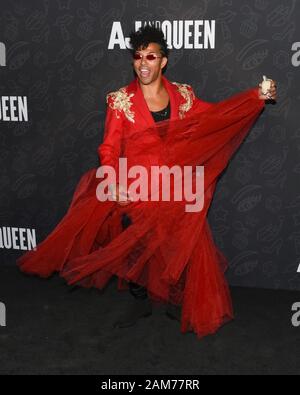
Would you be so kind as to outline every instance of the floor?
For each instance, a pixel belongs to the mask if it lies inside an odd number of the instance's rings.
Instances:
[[[242,288],[231,288],[235,312],[235,320],[222,327],[216,334],[200,340],[192,333],[180,334],[179,322],[170,320],[161,309],[155,310],[153,315],[138,322],[136,326],[124,329],[113,328],[112,323],[130,302],[132,297],[127,291],[118,291],[115,279],[102,291],[68,287],[58,276],[47,280],[27,276],[19,272],[15,267],[5,266],[1,268],[0,285],[0,302],[6,303],[7,327],[0,327],[0,374],[93,374],[97,375],[110,374],[166,374],[187,375],[248,374],[300,374],[300,327],[296,328],[291,324],[292,306],[295,302],[300,302],[300,292],[277,291]]]

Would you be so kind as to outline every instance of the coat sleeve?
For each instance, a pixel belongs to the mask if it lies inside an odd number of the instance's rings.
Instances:
[[[209,109],[215,105],[216,104],[212,102],[208,102],[203,100],[196,97],[195,98],[193,106],[193,110],[197,111],[198,112],[203,112]]]
[[[107,108],[104,131],[104,136],[102,144],[98,148],[98,153],[101,165],[107,165],[112,166],[115,170],[118,177],[119,165],[119,157],[121,156],[122,146],[122,136],[123,132],[124,122],[123,114],[117,110],[113,108],[113,99],[109,94],[107,97]]]
[[[209,109],[216,105],[218,103],[204,101],[204,100],[197,98],[192,88],[190,87],[192,93],[194,97],[193,105],[191,111],[202,112],[204,112]],[[258,97],[258,93],[259,87],[254,87],[248,90],[251,96],[254,98],[259,100]]]
[[[192,111],[200,112],[204,112],[214,106],[216,103],[205,101],[197,97],[196,96],[191,86],[191,90],[194,97]]]

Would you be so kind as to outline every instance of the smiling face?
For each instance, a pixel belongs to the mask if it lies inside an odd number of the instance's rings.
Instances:
[[[156,43],[150,43],[146,49],[139,49],[136,53],[142,54],[142,59],[137,60],[133,58],[133,66],[136,74],[141,84],[145,85],[149,85],[161,77],[163,68],[165,67],[168,61],[167,57],[163,56],[160,50],[160,45]],[[145,56],[149,54],[153,54],[158,57],[152,60],[148,60]]]

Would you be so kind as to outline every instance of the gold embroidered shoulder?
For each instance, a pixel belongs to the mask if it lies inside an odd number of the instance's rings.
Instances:
[[[191,86],[187,84],[183,84],[175,82],[171,82],[177,86],[179,92],[182,96],[184,98],[185,102],[180,105],[179,110],[179,116],[181,119],[184,118],[186,112],[187,112],[192,108],[195,97],[194,93]]]
[[[128,94],[126,88],[124,87],[117,91],[109,93],[106,97],[106,101],[109,105],[109,107],[116,111],[116,116],[119,120],[120,116],[118,113],[123,112],[126,117],[129,121],[134,123],[135,121],[134,119],[135,115],[133,111],[131,111],[131,108],[132,104],[131,99],[134,95],[134,93]]]

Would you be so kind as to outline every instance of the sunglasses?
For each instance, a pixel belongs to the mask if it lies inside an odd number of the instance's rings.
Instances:
[[[160,58],[163,56],[159,56],[155,54],[150,54],[152,53],[145,55],[145,57],[148,61],[152,61],[158,59],[156,58]],[[133,55],[133,59],[136,60],[141,60],[143,57],[144,56],[139,53],[136,53]]]

